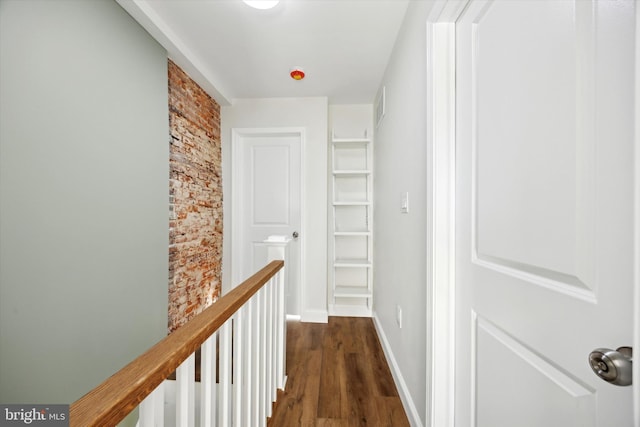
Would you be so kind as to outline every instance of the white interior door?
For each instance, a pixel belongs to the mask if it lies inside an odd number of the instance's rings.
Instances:
[[[300,315],[300,258],[301,202],[301,134],[294,132],[273,131],[250,131],[239,133],[233,144],[237,144],[233,167],[238,169],[234,175],[240,182],[235,184],[240,186],[234,206],[235,220],[239,220],[237,248],[233,264],[237,284],[267,264],[267,248],[263,242],[270,236],[284,236],[292,239],[287,248],[286,268],[288,281],[287,296],[287,314]]]
[[[595,376],[587,359],[594,348],[631,346],[633,325],[633,249],[634,1],[507,0],[471,1],[456,23],[456,380],[455,384],[456,426],[507,427],[586,427],[633,426],[632,388],[612,385]]]

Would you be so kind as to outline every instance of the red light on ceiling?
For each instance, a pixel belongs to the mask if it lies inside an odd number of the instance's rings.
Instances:
[[[299,68],[296,68],[291,70],[290,75],[294,80],[302,80],[305,76],[305,74],[303,70]]]

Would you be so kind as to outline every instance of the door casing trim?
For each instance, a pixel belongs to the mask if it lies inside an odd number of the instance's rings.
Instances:
[[[427,127],[430,131],[427,136],[427,204],[429,208],[427,216],[427,340],[427,396],[427,426],[453,427],[455,422],[455,290],[455,79],[455,22],[466,6],[468,0],[438,0],[427,19],[426,28],[427,63]]]

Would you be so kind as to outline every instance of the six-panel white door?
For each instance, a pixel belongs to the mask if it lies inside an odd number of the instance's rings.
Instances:
[[[632,423],[632,388],[614,386],[596,377],[587,360],[594,348],[632,345],[633,259],[633,223],[634,1],[507,0],[471,1],[456,23],[456,380],[455,384],[456,426],[505,427],[630,427]]]

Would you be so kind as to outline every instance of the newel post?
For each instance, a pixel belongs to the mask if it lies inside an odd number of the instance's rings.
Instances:
[[[286,236],[271,236],[263,242],[267,247],[267,256],[268,262],[276,260],[282,260],[285,262],[284,266],[277,274],[275,278],[276,283],[274,300],[276,311],[275,319],[276,325],[276,349],[275,353],[276,357],[276,385],[278,389],[284,390],[286,381],[286,374],[285,370],[286,362],[286,313],[285,300],[287,292],[288,282],[288,270],[287,266],[288,252],[288,246],[291,239]]]

